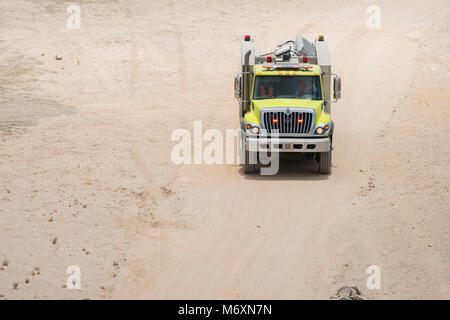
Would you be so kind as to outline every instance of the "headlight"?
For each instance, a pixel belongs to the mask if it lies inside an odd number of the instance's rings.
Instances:
[[[259,134],[260,130],[260,128],[258,126],[250,124],[247,124],[246,127],[248,132],[252,134]]]
[[[327,131],[328,131],[330,127],[329,124],[325,124],[320,126],[315,129],[315,134],[320,135],[327,133]]]

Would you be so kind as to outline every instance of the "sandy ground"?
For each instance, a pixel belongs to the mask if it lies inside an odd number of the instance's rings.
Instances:
[[[0,299],[213,298],[328,299],[340,286],[356,284],[368,299],[450,299],[449,135],[450,1],[287,1],[276,7],[273,1],[79,1],[75,2],[0,0]],[[283,162],[278,176],[245,176],[238,165],[174,165],[170,159],[172,131],[177,128],[192,128],[194,120],[203,120],[203,128],[238,128],[237,104],[233,97],[232,78],[239,70],[241,35],[252,34],[258,47],[269,48],[300,33],[311,39],[324,33],[330,46],[334,72],[343,77],[343,98],[331,109],[336,125],[333,175],[319,176],[313,163]],[[82,10],[80,31],[66,28],[67,4],[78,4]],[[381,7],[381,29],[367,29],[367,7],[373,3]],[[381,289],[369,290],[366,286],[368,265],[378,265],[381,270]],[[69,264],[81,267],[81,290],[65,288]]]

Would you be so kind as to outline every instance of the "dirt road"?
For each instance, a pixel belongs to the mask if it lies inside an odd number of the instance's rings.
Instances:
[[[345,1],[288,1],[281,7],[265,1],[246,3],[232,2],[80,1],[82,29],[68,30],[66,5],[47,1],[4,1],[0,1],[2,16],[0,23],[0,137],[0,259],[9,262],[0,271],[0,294],[9,299],[24,298],[219,298],[328,299],[340,286],[356,284],[368,299],[403,298],[450,298],[449,150],[449,42],[448,1]],[[324,33],[330,47],[333,71],[343,77],[343,98],[331,108],[336,125],[334,138],[333,175],[319,176],[314,163],[283,162],[278,176],[244,175],[239,165],[176,165],[171,162],[171,133],[178,128],[192,129],[194,121],[202,120],[204,130],[238,128],[238,106],[233,97],[232,78],[239,70],[241,35],[252,34],[258,47],[269,48],[300,33],[311,39]],[[66,288],[67,266],[76,264],[81,270],[81,290]],[[366,8],[373,3],[381,9],[381,29],[368,29]],[[378,265],[381,271],[381,289],[367,289],[367,266]]]

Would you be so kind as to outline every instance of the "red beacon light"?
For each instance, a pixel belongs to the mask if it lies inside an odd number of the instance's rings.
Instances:
[[[303,57],[302,61],[304,62],[302,63],[307,63],[308,61],[308,57]]]
[[[250,41],[251,38],[250,35],[245,35],[244,37],[244,41]]]
[[[272,62],[272,57],[270,56],[267,57],[267,62]]]

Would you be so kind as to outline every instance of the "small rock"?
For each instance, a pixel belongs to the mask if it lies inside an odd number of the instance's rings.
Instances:
[[[152,223],[151,226],[157,228],[161,226],[161,223],[158,221],[156,221]]]
[[[339,289],[335,297],[336,298],[340,300],[365,300],[361,295],[360,291],[359,290],[356,286],[344,286]]]

